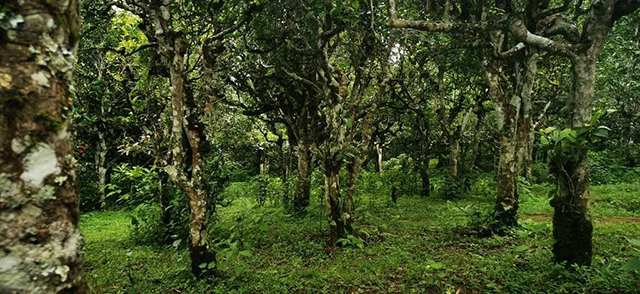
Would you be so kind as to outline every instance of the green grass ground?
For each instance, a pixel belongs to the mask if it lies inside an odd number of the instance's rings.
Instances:
[[[219,209],[219,230],[233,234],[233,242],[230,248],[219,250],[219,267],[222,277],[198,282],[191,277],[188,267],[188,254],[184,248],[160,245],[144,246],[135,244],[130,238],[131,228],[130,213],[123,211],[85,214],[80,224],[86,239],[85,270],[92,292],[103,293],[365,293],[640,293],[640,273],[623,271],[619,269],[634,254],[625,238],[640,238],[640,184],[619,184],[592,187],[592,213],[594,217],[594,255],[592,267],[569,270],[553,263],[551,250],[552,238],[548,197],[549,186],[535,185],[521,196],[522,227],[509,236],[482,238],[467,234],[469,224],[477,221],[481,211],[489,209],[493,203],[489,196],[477,196],[453,202],[409,196],[401,197],[397,206],[391,205],[384,195],[360,198],[357,224],[364,241],[353,240],[345,248],[329,248],[325,245],[327,225],[320,203],[316,198],[308,214],[303,218],[285,215],[281,209],[272,207],[258,207],[252,199],[236,198],[230,206]]]

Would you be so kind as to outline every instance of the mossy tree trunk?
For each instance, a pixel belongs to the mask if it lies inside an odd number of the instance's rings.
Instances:
[[[0,3],[0,8],[12,27],[0,30],[0,293],[87,293],[88,289],[82,275],[82,239],[78,226],[79,214],[71,135],[68,128],[72,115],[72,105],[71,90],[74,62],[80,27],[78,15],[79,2],[74,0],[66,1],[66,6],[42,0],[11,0]]]
[[[294,206],[294,211],[299,212],[304,212],[308,206],[310,201],[312,166],[312,158],[309,143],[303,139],[299,139],[297,146],[297,180],[293,206]]]
[[[592,256],[592,234],[593,228],[589,210],[589,193],[588,148],[582,148],[573,154],[557,154],[552,160],[551,171],[556,175],[558,182],[558,189],[555,196],[550,203],[554,209],[553,226],[553,234],[556,241],[553,250],[556,261],[571,264],[590,265]],[[589,123],[591,118],[591,107],[594,97],[596,62],[596,55],[583,58],[575,58],[572,63],[573,82],[572,91],[566,105],[567,124],[573,128],[582,127]]]

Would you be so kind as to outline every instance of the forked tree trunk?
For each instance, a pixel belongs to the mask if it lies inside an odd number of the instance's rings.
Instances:
[[[297,212],[304,212],[309,205],[310,200],[311,182],[311,176],[312,172],[311,163],[312,165],[310,148],[309,144],[303,140],[298,141],[297,178],[296,189],[294,199],[294,210]]]
[[[499,130],[501,134],[498,167],[498,184],[494,209],[495,221],[495,229],[500,231],[517,225],[517,211],[519,207],[518,179],[529,130],[530,121],[529,117],[531,94],[537,70],[538,53],[529,49],[525,55],[513,61],[512,65],[506,68],[511,69],[516,78],[513,85],[504,87],[501,85],[499,75],[491,71],[492,67],[487,64],[491,62],[502,62],[496,59],[489,61],[485,55],[481,57],[489,87],[491,97],[496,103],[499,120]],[[509,88],[513,89],[511,93],[504,91]]]
[[[210,203],[202,176],[204,166],[202,155],[208,148],[207,142],[203,132],[203,128],[198,119],[198,111],[195,106],[183,72],[188,44],[181,32],[175,30],[172,23],[171,6],[170,0],[152,2],[154,17],[155,32],[162,53],[166,59],[170,72],[172,119],[172,145],[171,149],[172,155],[171,164],[164,169],[175,184],[186,194],[190,212],[189,247],[192,273],[197,277],[202,277],[206,270],[215,270],[210,266],[215,264],[215,253],[211,251],[207,234],[208,223],[214,206]]]
[[[78,226],[79,214],[71,136],[68,128],[72,115],[72,100],[70,90],[73,74],[74,60],[80,29],[79,18],[79,2],[74,0],[66,1],[66,5],[58,5],[42,0],[10,0],[2,4],[5,15],[3,22],[11,24],[10,33],[0,28],[0,79],[0,293],[88,293],[88,288],[82,276],[82,239]]]

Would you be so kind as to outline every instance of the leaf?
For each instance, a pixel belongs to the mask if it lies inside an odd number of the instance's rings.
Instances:
[[[248,257],[252,256],[252,252],[249,250],[242,250],[244,251],[240,251],[239,254],[241,256]]]
[[[434,263],[430,266],[434,269],[437,270],[441,269],[445,267],[445,264],[440,262],[435,262],[437,263]]]
[[[627,239],[628,242],[633,245],[636,246],[640,247],[640,239]]]
[[[519,245],[521,246],[517,246],[513,248],[513,251],[516,252],[523,252],[529,249],[530,247],[527,245]]]
[[[180,245],[181,241],[181,239],[178,239],[174,241],[172,245],[172,246],[176,248]]]
[[[549,145],[549,141],[546,137],[542,136],[541,138],[540,136],[540,140],[543,145]]]
[[[640,269],[640,257],[635,257],[627,262],[627,263],[620,268],[623,270],[630,271]]]

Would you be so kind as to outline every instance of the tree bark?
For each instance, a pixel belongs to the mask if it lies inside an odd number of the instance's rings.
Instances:
[[[106,177],[107,169],[105,165],[107,151],[103,132],[101,131],[101,127],[97,128],[98,139],[96,143],[95,160],[96,169],[97,171],[99,200],[100,210],[104,211],[106,207]]]
[[[312,172],[311,163],[312,165],[310,148],[309,144],[304,140],[300,139],[298,142],[297,155],[298,153],[297,172],[297,179],[294,203],[294,211],[299,212],[304,212],[308,206],[310,201],[311,181],[311,176]]]
[[[589,211],[589,189],[588,152],[587,148],[584,148],[573,154],[556,155],[552,163],[552,171],[558,178],[558,188],[556,196],[549,202],[554,209],[553,226],[553,234],[556,241],[553,250],[556,261],[561,262],[565,261],[569,264],[590,265],[592,256],[592,234],[593,228]],[[573,83],[571,93],[566,106],[567,123],[573,128],[582,127],[589,123],[591,118],[591,106],[593,102],[596,70],[596,56],[574,58],[572,64]]]
[[[429,171],[429,161],[428,157],[424,157],[421,162],[419,167],[420,171],[420,176],[422,181],[422,185],[421,196],[425,197],[429,197],[431,192],[430,178]]]
[[[500,232],[507,228],[517,226],[517,211],[519,207],[518,178],[530,130],[530,108],[531,94],[537,70],[537,63],[538,55],[536,49],[530,48],[522,56],[514,58],[507,63],[485,52],[480,52],[480,61],[484,70],[491,98],[495,101],[498,118],[498,128],[501,136],[498,165],[498,182],[494,209],[495,221],[494,230]],[[513,80],[505,80],[500,78],[500,73],[496,72],[496,68],[500,68],[513,76]],[[493,40],[495,47],[500,48],[500,41]],[[502,85],[507,81],[511,85]]]
[[[43,0],[10,0],[2,5],[6,19],[12,20],[10,30],[0,29],[0,293],[88,293],[88,288],[82,276],[82,239],[78,226],[79,214],[71,135],[68,128],[72,115],[72,99],[70,94],[75,56],[80,28],[79,17],[79,2],[74,0],[67,1],[65,5],[55,5]]]
[[[327,198],[325,204],[328,219],[331,233],[330,244],[335,244],[338,239],[348,237],[346,236],[352,232],[352,222],[351,211],[348,211],[343,202],[340,189],[340,174],[341,165],[333,160],[332,158],[325,158],[325,181]]]
[[[215,253],[211,251],[207,234],[208,224],[214,205],[210,205],[210,200],[202,180],[202,174],[204,166],[202,155],[209,149],[203,131],[203,127],[198,119],[198,111],[194,103],[184,75],[184,60],[188,45],[182,33],[173,28],[170,1],[152,2],[152,8],[154,15],[155,34],[159,42],[160,48],[167,62],[170,72],[172,115],[172,163],[165,168],[172,181],[186,194],[190,212],[189,247],[192,273],[197,277],[202,277],[204,273],[203,265],[215,264]]]
[[[459,184],[459,180],[458,165],[460,157],[460,140],[457,134],[451,134],[449,138],[449,142],[448,177],[447,186],[455,185]],[[447,198],[454,198],[458,195],[455,195],[457,189],[447,189]]]
[[[376,154],[376,164],[377,172],[380,174],[384,173],[383,172],[383,163],[384,165],[383,158],[383,144],[380,139],[378,139],[375,144]]]

